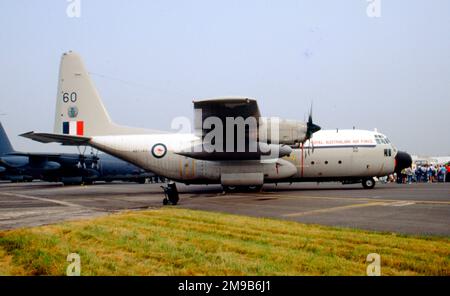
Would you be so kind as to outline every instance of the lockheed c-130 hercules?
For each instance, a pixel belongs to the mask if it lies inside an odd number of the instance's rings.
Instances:
[[[171,133],[121,126],[112,122],[92,81],[79,55],[73,52],[67,52],[62,55],[60,68],[55,117],[54,133],[44,133],[28,132],[22,136],[44,143],[57,142],[63,145],[90,146],[122,159],[171,180],[187,184],[220,184],[227,190],[245,187],[258,190],[265,183],[297,182],[306,181],[338,181],[349,183],[362,182],[363,188],[373,188],[375,184],[374,177],[388,175],[401,166],[408,166],[408,154],[397,151],[385,136],[377,132],[357,130],[319,131],[320,127],[313,123],[311,113],[307,122],[262,117],[255,99],[240,97],[210,99],[194,101],[195,116],[194,121],[195,133]],[[169,196],[169,202],[175,205],[178,201],[177,195]]]

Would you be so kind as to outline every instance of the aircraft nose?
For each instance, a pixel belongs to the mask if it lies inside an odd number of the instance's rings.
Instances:
[[[400,172],[402,170],[411,166],[412,164],[412,159],[411,155],[407,153],[402,151],[398,151],[396,157],[395,156],[396,163],[395,170],[396,172]]]

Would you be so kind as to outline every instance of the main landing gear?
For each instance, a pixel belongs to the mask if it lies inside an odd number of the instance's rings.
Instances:
[[[165,197],[163,200],[163,205],[175,205],[177,204],[179,200],[179,196],[176,185],[174,182],[171,182],[166,185],[168,186],[161,186],[161,188],[163,188],[165,196]]]
[[[240,186],[222,185],[224,192],[230,193],[239,192],[260,192],[262,189],[262,185],[256,185],[244,186]]]
[[[366,178],[362,180],[362,185],[364,189],[373,189],[375,185],[375,180],[372,178]]]

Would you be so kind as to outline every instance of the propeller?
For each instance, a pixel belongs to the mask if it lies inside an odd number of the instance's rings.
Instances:
[[[79,153],[79,157],[77,165],[76,165],[78,169],[84,168],[83,169],[87,168],[86,167],[85,160],[86,159],[85,154],[86,149],[85,145],[83,151],[81,151],[80,146],[77,146],[77,149]]]
[[[306,139],[311,139],[311,138],[313,134],[321,129],[321,127],[313,123],[312,114],[312,104],[311,104],[309,116],[308,117],[306,135]]]
[[[307,152],[305,150],[305,159],[308,154],[308,156],[312,153],[314,153],[314,144],[312,140],[311,139],[313,134],[321,129],[321,127],[315,124],[314,124],[312,116],[312,109],[313,111],[312,102],[311,104],[310,111],[308,117],[306,135],[305,140],[309,140]]]
[[[98,152],[99,151],[95,150],[91,147],[91,153],[90,153],[92,157],[92,161],[91,165],[92,169],[99,169],[99,165],[98,160],[99,162]]]

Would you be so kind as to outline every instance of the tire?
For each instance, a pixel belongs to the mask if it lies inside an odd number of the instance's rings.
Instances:
[[[248,186],[248,191],[251,192],[260,192],[262,188],[262,185],[254,185],[252,186]]]
[[[375,180],[372,178],[367,178],[362,180],[362,185],[364,189],[373,189],[375,185]]]
[[[169,200],[166,198],[164,198],[163,201],[163,205],[168,205],[169,204]]]
[[[223,190],[226,192],[230,193],[237,192],[238,187],[236,186],[231,186],[225,185],[227,186],[223,186]]]

